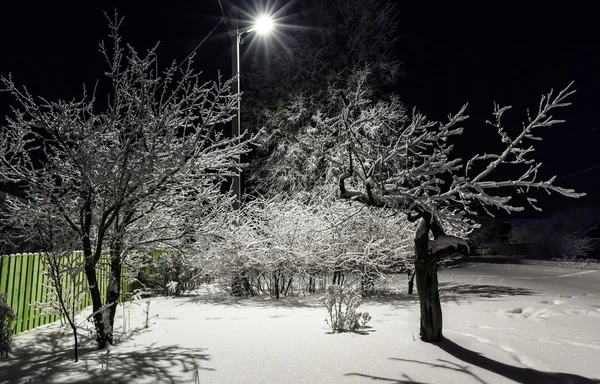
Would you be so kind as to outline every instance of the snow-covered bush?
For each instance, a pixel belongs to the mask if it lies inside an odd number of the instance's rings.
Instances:
[[[0,294],[0,355],[4,354],[8,358],[8,354],[11,350],[11,345],[12,337],[14,332],[12,328],[12,323],[16,320],[16,316],[14,312],[10,306],[6,302],[6,294]]]
[[[333,285],[328,287],[325,294],[320,300],[326,308],[330,318],[325,320],[332,332],[358,331],[366,326],[371,317],[368,312],[357,312],[357,308],[362,304],[362,296],[359,289],[347,286],[339,286]]]
[[[534,221],[513,228],[511,232],[511,240],[515,242],[525,243],[529,244],[529,250],[531,255],[535,257],[546,258],[584,258],[589,255],[593,248],[591,239],[585,235],[585,231],[590,227],[595,220],[596,216],[591,214],[593,210],[583,210],[569,209],[555,212],[546,219]]]
[[[578,232],[571,232],[569,233],[565,233],[553,242],[555,252],[562,258],[573,259],[585,258],[592,252],[593,248],[592,243],[590,238],[585,236]]]
[[[128,267],[125,276],[129,281],[134,281],[140,285],[145,289],[150,290],[157,291],[165,295],[179,295],[192,290],[196,289],[207,281],[207,276],[203,268],[204,262],[204,257],[179,251],[166,251],[157,256],[153,256],[153,252],[135,252],[130,255],[126,265]]]
[[[175,281],[169,281],[171,282],[167,283],[166,288],[169,295],[174,295],[177,293],[179,284]]]
[[[472,232],[468,234],[468,241],[471,253],[474,254],[483,255],[491,252],[491,245],[508,242],[512,227],[510,223],[505,221],[490,218],[483,216],[479,216],[474,219],[475,225]],[[463,237],[466,235],[458,235]]]
[[[207,270],[226,284],[226,289],[236,296],[244,296],[265,293],[277,298],[281,295],[291,295],[296,290],[313,293],[317,290],[316,281],[330,282],[333,274],[333,284],[342,284],[346,275],[361,278],[363,293],[373,292],[376,279],[387,273],[404,272],[412,268],[412,256],[414,223],[408,223],[400,217],[387,217],[379,210],[364,209],[341,202],[314,202],[308,203],[292,199],[273,198],[269,199],[257,199],[244,205],[242,209],[221,232],[222,240],[211,245],[206,257]],[[326,283],[319,286],[319,290],[325,289]]]

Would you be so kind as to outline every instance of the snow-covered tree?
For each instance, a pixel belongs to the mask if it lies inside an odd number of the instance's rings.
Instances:
[[[327,166],[334,141],[316,128],[313,117],[322,114],[335,113],[339,107],[336,92],[352,83],[352,78],[357,69],[370,68],[368,86],[379,94],[385,86],[393,85],[401,73],[400,63],[395,53],[396,18],[398,10],[397,2],[387,0],[336,0],[330,1],[308,0],[298,3],[298,12],[286,20],[286,24],[298,27],[282,28],[283,35],[263,59],[258,56],[253,66],[244,72],[246,79],[244,93],[244,126],[257,131],[263,128],[266,134],[262,136],[257,158],[253,160],[250,171],[250,183],[264,194],[270,196],[285,192],[290,195],[305,191],[332,195],[335,191],[330,181],[336,180],[335,170]]]
[[[474,205],[481,205],[484,209],[497,208],[511,212],[522,209],[522,203],[501,190],[511,188],[522,196],[529,196],[525,202],[537,208],[535,199],[527,194],[534,187],[573,197],[582,196],[574,191],[554,186],[554,179],[540,181],[537,174],[542,164],[530,158],[534,148],[530,140],[539,140],[537,134],[541,129],[561,122],[550,115],[553,110],[568,105],[565,100],[571,94],[570,87],[557,94],[544,97],[535,116],[530,116],[518,133],[504,127],[502,117],[510,107],[495,106],[493,123],[505,149],[497,153],[490,153],[488,148],[465,162],[454,153],[450,141],[463,133],[462,122],[467,119],[466,105],[445,122],[430,121],[415,110],[409,111],[397,97],[384,90],[399,72],[399,64],[392,53],[395,4],[382,1],[333,1],[305,9],[296,22],[301,26],[286,42],[286,47],[269,51],[269,60],[252,69],[247,96],[254,101],[254,113],[246,113],[248,125],[267,129],[262,139],[263,159],[255,162],[254,181],[260,190],[272,193],[286,193],[296,198],[308,192],[311,196],[333,196],[334,185],[342,198],[367,205],[407,214],[409,221],[417,223],[415,243],[415,268],[421,305],[421,338],[427,341],[436,341],[442,338],[442,317],[437,286],[437,261],[452,248],[466,248],[466,243],[459,234],[466,234],[474,227],[468,215],[475,215]],[[498,168],[512,169],[514,176],[506,180],[498,179]]]
[[[459,237],[449,235],[445,228],[467,229],[473,225],[468,215],[475,215],[473,206],[481,206],[491,215],[490,207],[510,212],[523,210],[522,202],[510,195],[522,195],[532,207],[539,210],[535,198],[529,195],[530,190],[537,188],[571,197],[579,197],[585,194],[554,185],[555,177],[542,181],[538,174],[542,164],[531,156],[535,148],[533,142],[541,140],[540,131],[563,121],[552,116],[556,109],[570,105],[566,100],[573,92],[570,85],[556,94],[552,92],[542,97],[536,115],[531,115],[518,131],[505,127],[502,117],[511,108],[495,105],[493,122],[487,122],[495,129],[504,147],[496,153],[485,150],[465,162],[453,153],[452,139],[464,133],[460,124],[468,118],[465,105],[445,122],[430,121],[415,110],[405,114],[396,100],[380,101],[373,98],[365,80],[366,75],[356,77],[355,85],[341,92],[339,98],[344,107],[335,115],[317,117],[319,126],[331,132],[338,140],[338,146],[345,154],[342,162],[337,163],[341,173],[338,184],[340,197],[367,205],[381,207],[405,213],[409,221],[418,222],[415,238],[415,261],[416,281],[421,307],[420,334],[423,341],[437,341],[442,339],[442,315],[438,291],[437,266],[440,257],[456,248],[466,247],[466,242]],[[513,177],[505,179],[497,175],[500,167],[512,172]]]
[[[249,107],[242,115],[248,128],[263,129],[257,160],[253,159],[250,178],[251,185],[267,196],[282,194],[328,210],[319,200],[323,197],[331,203],[336,197],[336,186],[340,168],[331,165],[343,161],[343,155],[336,143],[338,138],[317,125],[318,117],[337,113],[342,108],[337,92],[348,87],[359,69],[369,67],[368,85],[376,94],[382,94],[385,87],[394,84],[402,70],[394,49],[396,25],[397,3],[386,0],[353,0],[321,2],[311,0],[298,4],[299,12],[286,20],[286,24],[299,26],[280,37],[281,45],[272,47],[264,60],[258,59],[245,73],[247,80],[243,103]],[[349,248],[336,241],[337,249],[331,249],[328,256],[333,266],[344,257],[351,259],[363,254],[366,243]],[[343,225],[337,225],[338,238],[344,243],[350,236],[344,232],[361,220],[378,220],[365,210]],[[351,217],[348,213],[353,210],[345,205],[334,208],[339,212],[345,211],[344,216]],[[403,240],[405,224],[397,230]],[[338,283],[341,272],[332,270]],[[380,241],[384,236],[364,241]]]
[[[140,56],[130,45],[124,46],[118,33],[122,19],[115,15],[109,22],[112,46],[99,45],[107,64],[106,76],[111,88],[106,108],[96,100],[98,95],[85,93],[80,100],[53,101],[31,95],[27,90],[16,85],[10,77],[2,78],[3,86],[16,100],[17,105],[2,132],[4,137],[0,143],[0,182],[16,184],[24,191],[26,203],[17,203],[10,215],[26,222],[32,217],[19,215],[20,205],[31,206],[30,212],[50,213],[60,224],[60,231],[69,231],[78,239],[85,258],[85,272],[93,303],[94,321],[99,349],[112,342],[112,327],[120,290],[121,265],[129,246],[144,239],[147,243],[152,239],[157,244],[167,244],[161,233],[167,230],[170,239],[181,239],[189,234],[189,228],[198,225],[201,206],[218,203],[216,196],[223,178],[231,174],[247,143],[226,138],[222,133],[221,125],[230,121],[235,111],[238,95],[230,93],[230,81],[216,81],[202,82],[189,60],[180,67],[175,63],[164,70],[159,69],[155,48]],[[101,255],[108,250],[111,260],[110,280],[106,300],[102,300],[98,285],[96,270]]]

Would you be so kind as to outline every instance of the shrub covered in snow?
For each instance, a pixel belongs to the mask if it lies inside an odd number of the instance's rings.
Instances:
[[[584,258],[589,255],[593,248],[591,239],[585,235],[585,232],[596,219],[595,210],[585,210],[569,209],[555,212],[548,219],[535,221],[513,228],[511,235],[512,241],[530,244],[529,249],[532,256],[546,258]]]
[[[177,293],[178,289],[178,285],[179,285],[177,281],[169,281],[171,282],[167,283],[166,288],[168,292],[169,295],[174,295]]]
[[[325,320],[330,329],[334,332],[340,332],[349,331],[354,332],[366,327],[366,325],[371,318],[368,312],[357,312],[357,308],[362,304],[362,297],[359,289],[345,286],[332,285],[328,287],[324,296],[320,299],[327,309],[330,318]]]
[[[14,312],[10,306],[6,302],[6,294],[0,294],[0,355],[3,354],[8,357],[8,353],[11,349],[11,343],[13,334],[12,323],[16,320],[16,316]]]
[[[206,256],[206,268],[211,274],[227,284],[225,288],[235,296],[251,296],[255,294],[268,294],[274,297],[293,295],[294,291],[313,293],[324,290],[333,275],[333,284],[343,282],[345,276],[358,276],[362,283],[363,293],[372,293],[375,281],[387,273],[405,272],[412,269],[413,223],[409,223],[401,217],[386,217],[380,211],[363,209],[338,202],[319,201],[306,204],[302,202],[275,197],[270,199],[262,198],[245,203],[234,220],[222,232],[222,241],[211,244]]]
[[[203,268],[204,258],[200,255],[196,253],[190,253],[179,251],[168,251],[161,253],[158,257],[154,257],[151,252],[134,252],[130,254],[126,264],[128,268],[125,277],[130,280],[136,282],[142,287],[147,290],[158,291],[165,295],[172,295],[177,296],[196,289],[211,279],[205,272]]]

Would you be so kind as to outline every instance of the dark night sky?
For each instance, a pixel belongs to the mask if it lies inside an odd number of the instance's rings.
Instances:
[[[403,62],[405,75],[396,89],[408,105],[415,106],[432,118],[443,118],[468,101],[470,118],[459,146],[461,153],[470,153],[481,147],[494,148],[499,139],[493,128],[485,125],[485,120],[491,118],[493,101],[514,106],[515,125],[524,117],[526,108],[537,108],[540,96],[552,88],[560,90],[574,79],[577,92],[572,98],[573,105],[557,115],[567,120],[566,124],[549,128],[535,155],[544,162],[544,176],[557,175],[562,186],[576,188],[589,194],[574,205],[595,205],[600,203],[599,168],[576,175],[570,174],[600,165],[597,147],[600,139],[600,33],[594,30],[595,4],[576,1],[547,6],[544,10],[538,5],[525,5],[521,2],[451,2],[401,1],[398,53]],[[50,98],[70,98],[81,95],[81,83],[92,86],[104,69],[102,59],[97,52],[97,42],[106,37],[107,29],[102,10],[113,11],[116,0],[59,5],[54,2],[44,5],[22,2],[17,5],[0,4],[0,74],[12,73],[17,83],[27,85],[32,92]],[[121,1],[117,10],[126,17],[122,32],[125,39],[142,50],[161,40],[159,57],[162,63],[184,59],[219,21],[221,15],[218,0],[160,2],[153,6],[149,2]],[[197,68],[204,71],[209,78],[214,78],[218,69],[226,76],[230,75],[230,50],[226,27],[222,24],[198,51]],[[573,201],[565,198],[541,200],[546,210],[571,205]],[[0,93],[0,115],[8,113],[9,97]],[[253,54],[244,45],[245,57]],[[294,4],[286,9],[292,13]]]

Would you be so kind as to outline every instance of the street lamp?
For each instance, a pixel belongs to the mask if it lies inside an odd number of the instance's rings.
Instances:
[[[249,32],[255,31],[259,34],[264,35],[269,33],[273,30],[274,26],[274,24],[273,20],[270,16],[266,15],[260,15],[255,21],[254,26],[250,29],[247,31]]]
[[[274,27],[273,19],[267,15],[261,15],[255,19],[254,24],[249,28],[239,30],[239,21],[237,15],[233,13],[232,18],[231,38],[232,42],[232,72],[234,75],[234,80],[232,84],[232,92],[239,95],[241,90],[240,83],[240,46],[243,41],[243,35],[253,32],[263,35],[270,33]],[[240,167],[238,168],[234,177],[232,187],[236,198],[234,202],[234,209],[239,209],[241,205],[242,188],[241,173]],[[236,115],[232,121],[232,137],[240,139],[241,133],[241,102],[238,97],[237,104],[237,110]],[[238,156],[238,164],[242,162]]]

